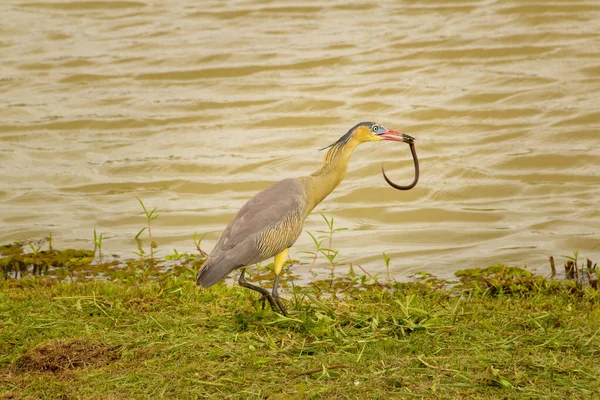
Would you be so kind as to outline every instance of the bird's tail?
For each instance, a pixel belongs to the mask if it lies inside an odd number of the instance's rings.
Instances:
[[[213,285],[224,278],[225,276],[238,267],[239,266],[233,265],[227,265],[223,262],[213,262],[210,257],[203,266],[197,277],[196,284],[205,288],[211,287]]]

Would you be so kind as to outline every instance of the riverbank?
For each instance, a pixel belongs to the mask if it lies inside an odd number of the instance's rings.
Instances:
[[[254,292],[221,283],[205,291],[194,288],[192,270],[152,281],[133,275],[112,280],[94,279],[72,282],[36,277],[3,280],[0,284],[0,398],[17,399],[43,398],[50,399],[207,398],[413,398],[593,398],[600,390],[600,292],[575,280],[549,280],[521,269],[497,266],[482,270],[464,271],[459,282],[451,285],[427,275],[413,283],[377,283],[367,276],[350,274],[307,287],[286,287],[284,301],[290,312],[290,319],[261,308]]]

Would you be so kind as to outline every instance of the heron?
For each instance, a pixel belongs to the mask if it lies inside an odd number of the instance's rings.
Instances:
[[[382,165],[383,176],[388,184],[399,190],[408,190],[415,186],[419,177],[419,167],[414,145],[415,137],[386,128],[376,122],[362,122],[357,124],[335,142],[320,150],[327,150],[321,167],[311,175],[294,178],[284,179],[262,190],[244,204],[226,227],[197,276],[196,284],[205,288],[210,287],[224,278],[234,270],[241,268],[238,282],[240,286],[259,292],[264,306],[267,299],[273,311],[287,316],[288,312],[279,298],[278,289],[280,275],[290,249],[301,234],[305,220],[312,210],[328,196],[344,179],[351,155],[357,146],[366,142],[394,141],[409,143],[415,167],[414,181],[406,186],[396,184],[388,178]],[[266,289],[248,282],[245,277],[246,267],[263,261],[274,256],[274,279],[271,293]]]

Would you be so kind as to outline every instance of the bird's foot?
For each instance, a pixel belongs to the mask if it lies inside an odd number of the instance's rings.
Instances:
[[[277,304],[273,297],[268,290],[252,284],[246,281],[245,276],[245,267],[242,271],[238,280],[238,282],[241,286],[258,292],[262,294],[260,300],[262,303],[262,308],[264,311],[265,304],[265,300],[268,300],[272,310],[277,313]]]
[[[288,314],[280,299],[277,291],[278,285],[278,277],[277,275],[274,284],[272,294],[267,290],[258,286],[251,284],[245,280],[245,269],[244,267],[237,282],[241,285],[240,286],[259,292],[262,296],[260,300],[262,304],[262,309],[264,310],[266,301],[268,301],[273,312],[280,313],[285,316],[288,316]]]
[[[267,299],[269,303],[271,308],[273,312],[278,312],[276,300],[267,292],[266,293],[262,293],[262,298],[261,296],[260,300],[262,304],[262,310],[264,310],[266,301]]]

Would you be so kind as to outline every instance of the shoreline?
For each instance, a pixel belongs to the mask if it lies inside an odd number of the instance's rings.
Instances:
[[[423,273],[412,282],[401,283],[370,275],[359,269],[298,287],[291,278],[284,280],[289,318],[261,308],[257,293],[221,282],[206,290],[194,286],[195,266],[186,264],[180,256],[180,269],[155,276],[131,263],[129,272],[103,279],[49,279],[40,275],[0,280],[0,398],[18,399],[39,398],[53,399],[196,398],[359,398],[420,397],[440,399],[588,397],[600,392],[600,293],[597,286],[597,267],[587,270],[587,262],[578,261],[572,279],[561,280],[533,274],[526,269],[500,265],[459,271],[454,283]],[[47,255],[68,254],[73,265],[91,254],[52,250]],[[269,278],[267,268],[251,278]],[[585,281],[588,271],[595,280]]]

